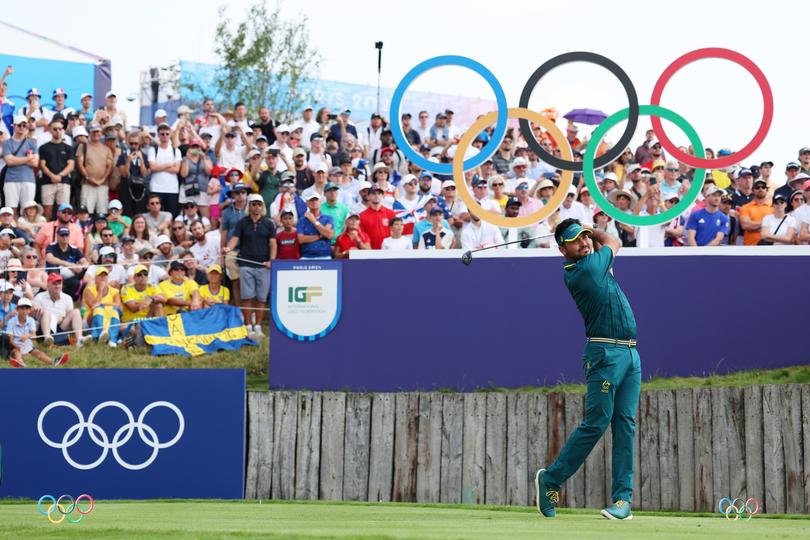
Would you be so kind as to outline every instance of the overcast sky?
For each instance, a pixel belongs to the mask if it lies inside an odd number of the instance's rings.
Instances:
[[[803,77],[806,48],[803,25],[810,14],[810,4],[794,2],[728,1],[629,2],[579,1],[574,9],[562,2],[499,2],[472,0],[464,3],[420,0],[392,3],[310,0],[304,3],[282,2],[284,14],[304,13],[310,19],[311,39],[323,57],[320,78],[376,85],[376,40],[384,41],[382,86],[393,87],[410,68],[429,57],[444,54],[461,54],[487,65],[504,87],[509,105],[516,108],[525,81],[537,67],[552,56],[574,50],[594,51],[613,59],[631,76],[642,104],[648,103],[656,79],[673,60],[692,49],[713,46],[735,49],[755,61],[769,79],[775,99],[774,121],[766,141],[744,164],[772,158],[780,172],[787,161],[795,159],[798,148],[810,144],[807,127],[810,117]],[[79,9],[56,1],[51,8],[16,2],[4,6],[2,19],[112,60],[113,88],[119,96],[138,93],[139,73],[152,65],[165,66],[181,59],[215,63],[212,41],[220,0],[170,1],[140,0],[135,3],[83,0]],[[754,135],[762,116],[762,98],[754,79],[736,64],[722,60],[703,60],[678,71],[664,92],[662,104],[683,116],[696,128],[706,147],[739,149]],[[553,105],[563,113],[574,107],[598,108],[610,114],[628,105],[622,87],[606,70],[582,62],[560,67],[541,80],[530,104],[534,110]],[[492,92],[480,77],[461,68],[440,68],[423,75],[413,84],[413,89],[491,98]],[[251,0],[229,0],[230,18],[239,18]],[[686,144],[685,135],[666,121],[667,134],[678,144]],[[641,118],[632,146],[639,143],[650,119]],[[617,141],[622,123],[607,136]]]

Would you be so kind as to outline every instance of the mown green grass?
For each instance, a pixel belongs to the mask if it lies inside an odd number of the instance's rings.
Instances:
[[[250,538],[307,539],[321,538],[384,539],[476,539],[569,538],[586,539],[619,538],[623,540],[650,539],[704,539],[733,538],[738,540],[777,538],[810,538],[810,521],[807,517],[788,519],[758,516],[749,522],[730,522],[717,514],[637,513],[630,522],[610,522],[601,517],[596,510],[561,510],[555,519],[542,519],[533,508],[460,505],[438,505],[271,501],[176,501],[98,501],[94,511],[78,525],[53,525],[37,512],[35,501],[0,504],[0,538],[26,539],[51,537],[93,539],[188,538]]]

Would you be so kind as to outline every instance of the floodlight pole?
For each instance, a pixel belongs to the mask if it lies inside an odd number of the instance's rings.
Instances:
[[[375,47],[378,51],[378,73],[377,88],[377,92],[376,113],[380,115],[380,98],[381,76],[381,57],[383,45],[383,41],[375,42]]]

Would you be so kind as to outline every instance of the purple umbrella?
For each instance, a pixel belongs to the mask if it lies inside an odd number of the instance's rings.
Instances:
[[[585,108],[581,109],[573,109],[563,116],[571,122],[580,123],[588,125],[593,125],[601,123],[607,116],[603,111]]]

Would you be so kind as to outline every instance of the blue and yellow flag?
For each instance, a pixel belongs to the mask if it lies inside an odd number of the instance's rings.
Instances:
[[[160,319],[146,320],[141,323],[145,341],[152,346],[151,355],[181,354],[187,356],[198,356],[220,350],[237,350],[244,345],[258,345],[247,337],[247,330],[242,321],[238,307],[222,304],[216,304],[210,308],[171,315]]]

